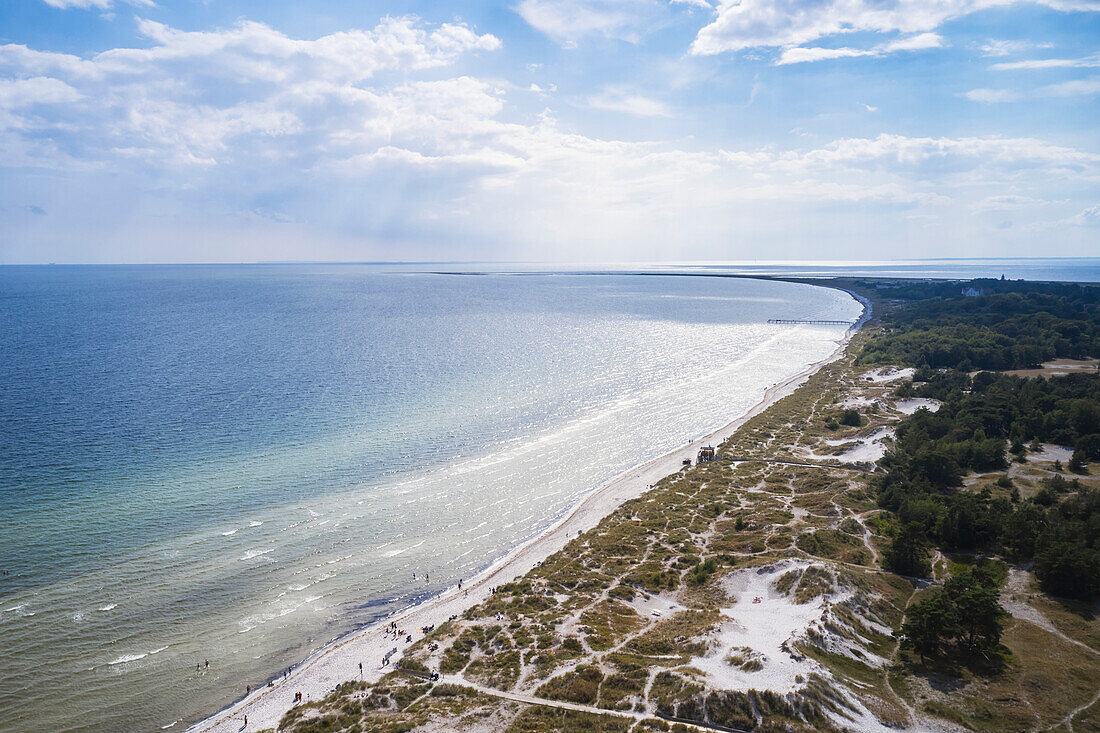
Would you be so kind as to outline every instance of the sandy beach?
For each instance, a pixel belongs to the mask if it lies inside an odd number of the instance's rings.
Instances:
[[[391,622],[418,641],[423,627],[438,625],[487,598],[492,587],[511,582],[565,546],[569,539],[592,528],[627,500],[638,497],[659,480],[681,468],[685,459],[694,459],[700,447],[721,442],[751,418],[794,391],[824,365],[839,358],[851,337],[870,316],[870,303],[852,294],[865,307],[860,320],[844,334],[829,357],[813,364],[793,376],[768,388],[754,406],[736,419],[672,451],[634,467],[595,489],[552,526],[518,547],[476,577],[409,608],[338,639],[294,667],[285,679],[281,677],[252,691],[249,695],[188,729],[192,733],[251,731],[276,728],[283,715],[293,706],[295,694],[300,692],[305,702],[321,699],[340,683],[354,678],[373,682],[392,669],[408,645],[403,635],[398,641],[386,631]],[[385,667],[382,658],[396,648]],[[241,680],[241,692],[249,681]]]

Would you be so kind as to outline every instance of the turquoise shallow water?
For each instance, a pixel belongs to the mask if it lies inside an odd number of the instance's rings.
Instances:
[[[845,293],[802,285],[713,278],[555,275],[471,276],[381,272],[368,266],[251,266],[0,268],[0,529],[0,637],[0,717],[20,730],[180,730],[338,635],[476,572],[546,526],[587,492],[627,468],[725,423],[755,403],[765,389],[831,352],[843,327],[768,326],[767,318],[856,318],[861,308]]]

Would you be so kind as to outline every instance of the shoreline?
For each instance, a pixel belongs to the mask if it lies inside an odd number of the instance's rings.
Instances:
[[[546,529],[509,551],[459,588],[453,586],[336,639],[296,664],[287,678],[279,677],[186,729],[188,733],[224,732],[276,728],[283,715],[293,706],[294,694],[300,692],[305,702],[321,699],[340,683],[349,680],[375,681],[393,668],[380,665],[383,656],[396,647],[389,664],[399,661],[407,644],[386,634],[385,628],[391,622],[419,639],[421,627],[439,625],[488,598],[490,587],[514,581],[566,546],[570,539],[594,527],[628,500],[639,496],[659,480],[681,469],[684,458],[694,459],[700,447],[722,441],[752,418],[801,387],[812,374],[841,356],[852,338],[873,314],[869,300],[841,287],[818,285],[847,293],[864,308],[859,318],[837,341],[837,346],[827,357],[811,364],[790,377],[767,388],[753,406],[734,419],[696,439],[656,457],[635,465],[591,491]],[[249,726],[241,725],[247,715]]]

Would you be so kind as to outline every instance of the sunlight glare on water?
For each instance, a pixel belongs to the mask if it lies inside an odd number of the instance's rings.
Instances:
[[[716,278],[557,275],[475,276],[380,273],[367,266],[286,266],[8,268],[0,272],[1,422],[5,448],[0,464],[3,575],[0,579],[0,717],[24,731],[179,729],[226,704],[335,637],[481,570],[544,528],[592,489],[630,467],[723,425],[756,403],[765,389],[832,353],[844,326],[769,326],[767,318],[855,320],[862,309],[844,292],[788,283]]]

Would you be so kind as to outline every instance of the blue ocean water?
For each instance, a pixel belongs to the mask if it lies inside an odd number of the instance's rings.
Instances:
[[[856,319],[861,309],[847,293],[804,285],[736,279],[563,274],[469,276],[388,271],[366,265],[250,265],[246,266],[46,267],[0,268],[0,623],[0,720],[27,731],[177,729],[239,696],[245,680],[255,684],[357,625],[480,570],[552,522],[585,494],[620,472],[727,422],[754,404],[766,388],[831,353],[844,327],[769,326],[768,318]],[[411,582],[413,572],[431,572],[431,585]]]

